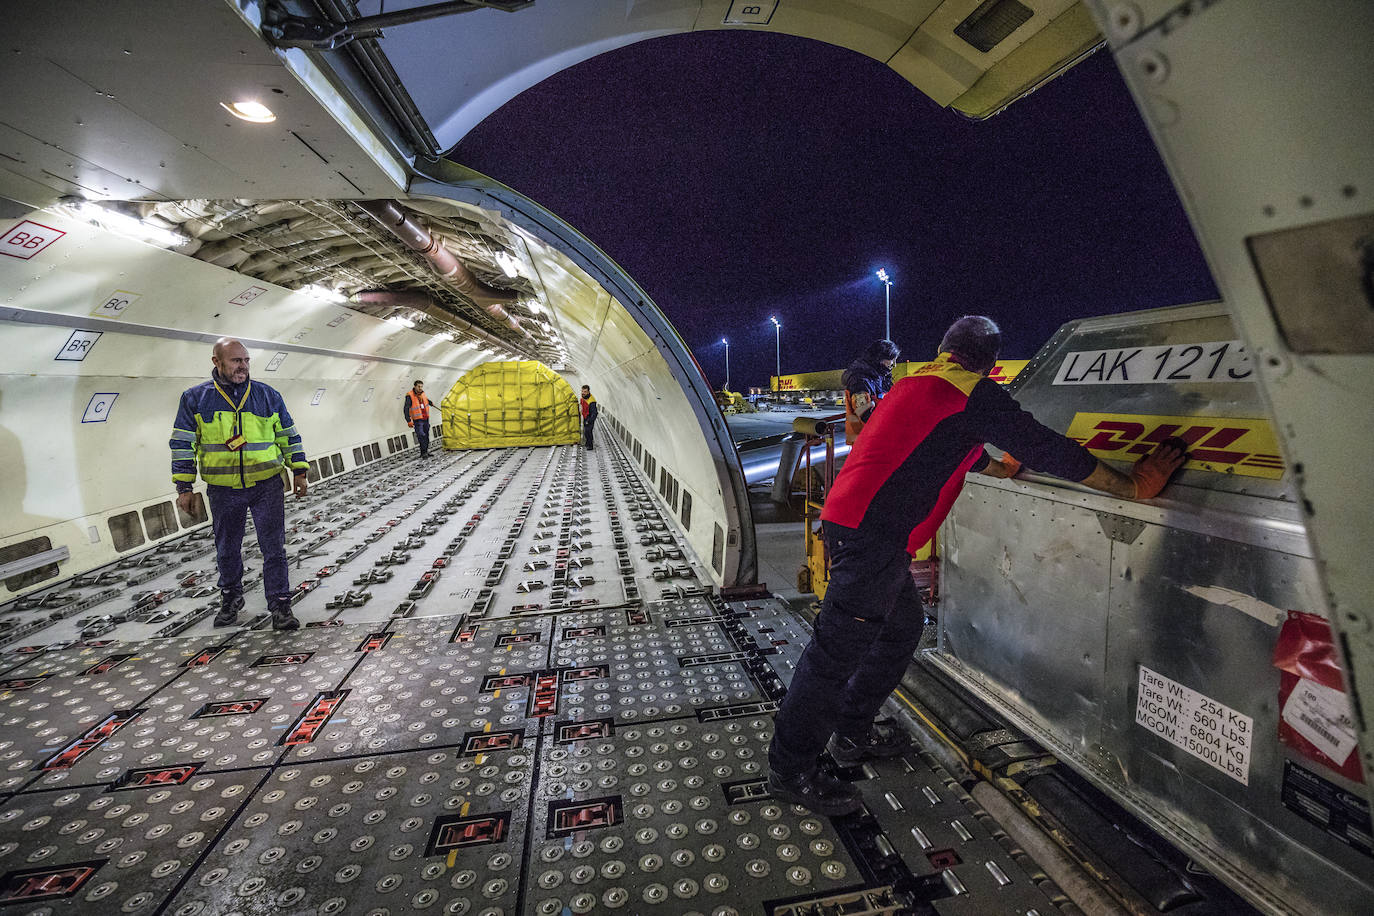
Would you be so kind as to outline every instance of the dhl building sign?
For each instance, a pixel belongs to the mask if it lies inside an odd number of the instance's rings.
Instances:
[[[838,390],[842,388],[842,370],[832,370],[772,377],[772,391],[811,391]],[[1007,384],[1019,374],[1030,361],[1026,360],[1000,360],[991,371],[988,377],[999,384]],[[894,381],[917,373],[931,362],[904,362],[893,364],[892,375]]]

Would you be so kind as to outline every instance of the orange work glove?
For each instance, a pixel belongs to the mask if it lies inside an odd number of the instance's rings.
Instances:
[[[1139,459],[1133,467],[1130,475],[1136,487],[1136,499],[1148,499],[1157,495],[1164,487],[1173,473],[1184,463],[1187,457],[1187,443],[1176,437],[1172,437],[1159,444],[1153,452]]]
[[[408,425],[409,428],[413,428],[413,421],[408,421],[407,425]]]
[[[1009,452],[1005,452],[1000,460],[1000,462],[1005,472],[1006,478],[1012,478],[1019,472],[1022,467],[1022,463],[1013,457]]]

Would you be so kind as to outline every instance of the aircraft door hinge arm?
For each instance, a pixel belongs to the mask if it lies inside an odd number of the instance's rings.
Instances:
[[[428,20],[488,8],[506,12],[515,12],[531,5],[535,0],[451,0],[425,6],[340,21],[324,17],[299,16],[287,12],[279,2],[270,2],[261,32],[272,45],[279,48],[294,47],[322,51],[337,50],[358,40],[381,38],[386,27]]]

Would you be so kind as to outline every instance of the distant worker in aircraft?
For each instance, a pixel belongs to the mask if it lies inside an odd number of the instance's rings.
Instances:
[[[852,445],[878,403],[892,386],[892,367],[900,354],[897,346],[891,340],[880,339],[869,345],[865,350],[841,375],[844,394],[846,442]]]
[[[424,392],[424,384],[422,380],[415,380],[412,388],[403,399],[403,409],[408,427],[414,428],[420,451],[420,458],[427,458],[429,448],[429,402]]]
[[[585,448],[589,450],[594,449],[593,430],[598,414],[598,406],[596,400],[591,394],[589,386],[583,385],[581,389],[581,394],[579,405],[582,422],[582,429]]]
[[[249,352],[239,340],[224,337],[213,345],[211,379],[183,392],[170,438],[172,475],[178,495],[176,502],[184,513],[191,514],[197,467],[207,486],[218,565],[221,605],[214,626],[232,626],[244,605],[241,552],[247,515],[251,510],[263,564],[263,583],[274,630],[295,630],[301,625],[293,614],[285,542],[284,492],[280,475],[284,468],[291,468],[295,496],[306,496],[308,466],[300,436],[279,392],[249,377]]]
[[[1039,423],[988,376],[1001,349],[1000,329],[986,316],[964,316],[947,329],[935,361],[896,383],[864,428],[828,494],[821,517],[830,563],[830,581],[814,631],[775,719],[775,733],[769,751],[769,790],[774,796],[832,816],[858,810],[860,797],[854,786],[821,771],[817,759],[824,748],[842,765],[903,753],[908,741],[894,728],[873,722],[883,703],[900,681],[921,636],[923,613],[909,570],[911,552],[926,544],[950,510],[970,470],[1001,478],[1013,476],[1022,465],[1013,458],[991,459],[983,444],[1013,449],[1028,466],[1127,499],[1146,499],[1157,495],[1187,456],[1181,440],[1168,440],[1137,462],[1128,476],[1110,468],[1077,443]]]

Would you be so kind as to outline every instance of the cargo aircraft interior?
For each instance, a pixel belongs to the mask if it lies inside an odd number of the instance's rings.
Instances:
[[[1365,464],[1374,436],[1374,6],[1362,0],[772,0],[357,2],[353,0],[61,0],[8,6],[0,113],[0,914],[256,914],[802,916],[905,914],[1350,914],[1374,912],[1369,780],[1374,774],[1374,491]],[[444,157],[475,125],[526,88],[592,56],[646,39],[706,29],[768,31],[829,42],[883,62],[956,118],[989,119],[1093,52],[1113,56],[1157,144],[1215,276],[1222,300],[1070,320],[1008,385],[1040,420],[1122,467],[1172,434],[1189,442],[1190,459],[1162,497],[1134,503],[1045,476],[971,477],[939,535],[937,613],[885,713],[913,742],[901,757],[826,768],[861,791],[862,810],[832,819],[770,796],[766,780],[774,714],[812,631],[812,613],[764,579],[750,486],[761,478],[684,341],[645,291],[593,243],[533,199]],[[244,545],[246,604],[235,627],[217,627],[216,550],[202,483],[178,506],[165,447],[180,392],[207,379],[212,345],[225,336],[244,343],[256,378],[282,393],[308,456],[308,496],[285,499],[293,631],[273,629],[252,527]],[[424,378],[435,428],[427,459],[402,416],[402,393]],[[597,393],[596,449],[580,448],[577,390]]]

